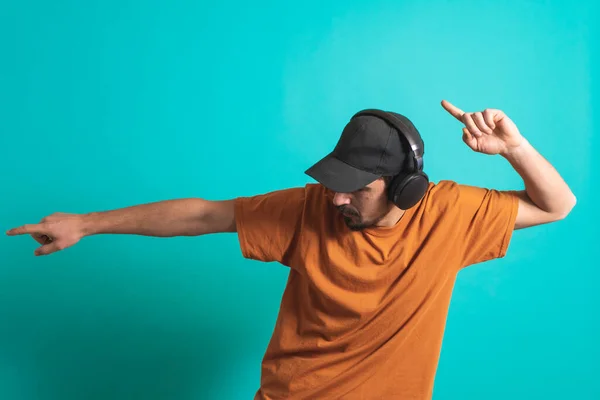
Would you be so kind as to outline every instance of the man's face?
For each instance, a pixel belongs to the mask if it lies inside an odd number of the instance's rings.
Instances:
[[[350,193],[333,193],[333,203],[339,210],[347,226],[351,229],[356,231],[377,225],[378,222],[387,215],[391,208],[391,204],[387,198],[386,185],[383,179],[379,179],[357,191]]]

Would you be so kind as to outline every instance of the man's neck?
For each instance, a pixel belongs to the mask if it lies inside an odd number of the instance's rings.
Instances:
[[[397,224],[405,213],[405,210],[400,209],[396,206],[392,206],[387,214],[381,219],[379,221],[375,226],[386,227],[391,227]]]

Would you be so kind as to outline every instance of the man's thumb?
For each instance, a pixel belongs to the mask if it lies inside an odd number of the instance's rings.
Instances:
[[[42,246],[36,249],[34,253],[37,256],[41,256],[50,254],[61,250],[65,248],[66,247],[62,245],[57,242],[52,242],[50,243]]]

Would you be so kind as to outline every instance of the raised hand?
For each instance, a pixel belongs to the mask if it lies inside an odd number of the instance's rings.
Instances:
[[[50,254],[62,250],[75,244],[85,235],[83,219],[81,215],[75,214],[59,213],[55,213],[44,218],[37,224],[28,224],[8,230],[6,234],[10,236],[28,234],[42,246],[38,247],[34,253],[37,256]]]
[[[465,112],[444,99],[441,104],[450,114],[465,125],[463,129],[463,140],[472,150],[486,154],[497,154],[506,155],[520,146],[525,140],[514,123],[506,115],[503,111],[496,109],[487,109],[477,112]]]

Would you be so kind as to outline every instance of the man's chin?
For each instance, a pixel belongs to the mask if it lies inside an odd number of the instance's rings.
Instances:
[[[344,221],[347,227],[351,230],[356,231],[360,231],[368,227],[364,224],[355,221],[355,217],[347,216],[343,216]]]

